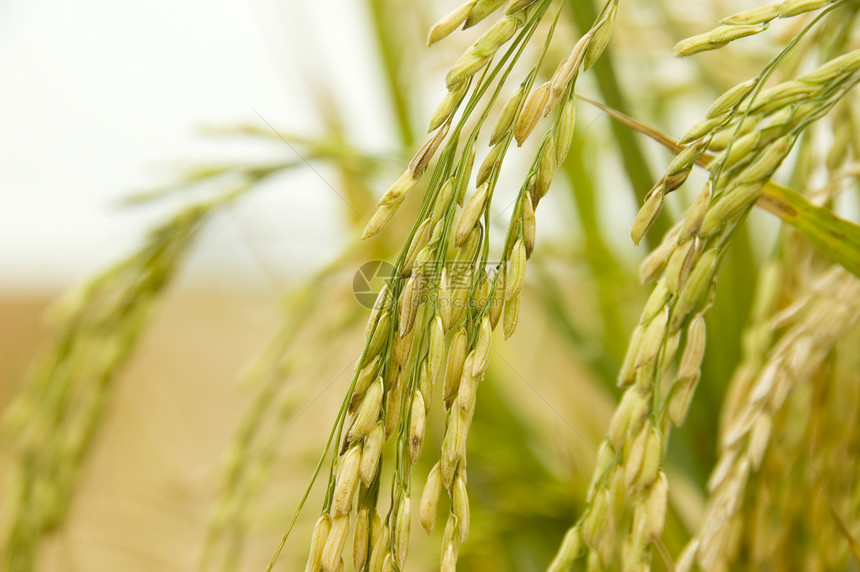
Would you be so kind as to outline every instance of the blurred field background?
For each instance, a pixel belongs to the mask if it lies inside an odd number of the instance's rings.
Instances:
[[[26,55],[0,57],[0,71],[20,112],[1,112],[13,129],[4,136],[1,151],[15,160],[0,168],[3,201],[0,230],[0,410],[22,391],[29,369],[81,299],[58,299],[147,241],[145,232],[186,208],[247,183],[249,191],[202,222],[175,276],[146,318],[128,327],[143,329],[127,362],[112,374],[106,404],[58,523],[34,535],[34,571],[263,570],[299,500],[349,382],[368,312],[355,301],[351,290],[354,271],[367,260],[394,259],[418,205],[413,196],[380,240],[355,242],[375,202],[423,140],[424,125],[443,92],[443,73],[473,39],[468,33],[427,50],[426,30],[452,3],[329,0],[310,4],[214,2],[138,3],[122,8],[93,1],[71,10],[48,2],[7,6],[5,46]],[[581,510],[601,442],[621,393],[614,380],[649,288],[638,283],[637,265],[689,203],[705,176],[695,172],[641,247],[633,247],[627,232],[641,200],[672,155],[581,102],[573,147],[539,213],[538,243],[529,270],[518,332],[506,343],[499,334],[469,439],[472,532],[461,550],[460,570],[543,570]],[[576,88],[672,135],[684,132],[722,91],[756,73],[797,29],[777,24],[768,36],[689,60],[672,59],[672,45],[750,3],[704,0],[674,8],[663,2],[622,4],[611,49]],[[676,556],[700,521],[716,453],[723,397],[742,354],[744,326],[750,322],[760,267],[773,260],[786,266],[783,307],[827,264],[827,258],[763,213],[755,211],[736,238],[722,270],[715,307],[708,316],[708,347],[699,388],[686,424],[672,434],[666,467],[671,483],[664,549]],[[782,496],[770,508],[788,524],[768,550],[745,550],[746,567],[796,543],[812,552],[818,535],[829,537],[832,562],[858,569],[821,493],[828,490],[856,538],[860,505],[856,478],[791,472],[791,495],[814,499],[807,514]],[[855,385],[860,334],[855,326],[821,375],[839,374],[848,393],[815,396],[818,405],[848,420],[860,405]],[[278,570],[301,570],[324,490],[319,482],[287,544]],[[599,9],[588,0],[578,0],[564,11],[553,61],[563,56]],[[822,461],[813,446],[821,436],[779,419],[775,432],[825,470],[839,464],[831,452]],[[409,570],[438,569],[439,525],[429,538],[414,524]],[[431,416],[416,484],[419,491],[442,441],[443,419]],[[6,430],[0,441],[0,485],[9,491],[16,435]],[[814,41],[832,35],[857,48],[851,18],[828,20]],[[857,221],[857,181],[832,204],[844,216]],[[500,185],[512,193],[528,158],[514,156]],[[802,186],[808,179],[794,158],[782,178]],[[835,168],[857,163],[856,130],[850,146]],[[787,468],[778,451],[760,486]],[[831,143],[838,119],[826,119],[818,145]],[[856,96],[844,105],[854,131],[859,110]],[[802,410],[811,398],[809,385],[790,406]],[[860,453],[855,439],[848,439],[843,452]],[[90,21],[89,28],[69,30],[75,22]]]
[[[196,570],[212,508],[217,496],[221,462],[251,392],[235,380],[277,328],[275,301],[240,293],[206,292],[195,288],[168,295],[133,358],[123,372],[112,396],[112,404],[88,456],[65,525],[43,543],[38,570]],[[504,389],[501,397],[488,388],[487,407],[518,403],[518,422],[529,427],[509,427],[498,436],[491,434],[493,424],[509,421],[488,412],[490,426],[482,437],[491,448],[474,461],[487,463],[484,487],[494,482],[505,491],[483,490],[489,499],[473,509],[486,512],[487,524],[476,523],[477,533],[493,534],[493,542],[521,543],[540,542],[546,560],[559,538],[542,539],[534,530],[524,542],[519,527],[498,531],[491,524],[500,511],[516,522],[521,503],[539,503],[526,511],[552,520],[561,528],[572,501],[557,507],[540,498],[563,499],[565,474],[574,469],[578,480],[587,479],[591,466],[574,467],[568,450],[571,446],[587,459],[590,451],[583,438],[594,444],[600,437],[600,424],[612,413],[610,396],[587,386],[560,387],[558,382],[583,374],[574,361],[561,357],[549,363],[540,363],[548,349],[543,332],[553,327],[545,318],[525,321],[522,351],[503,353],[513,367],[530,371],[527,386],[508,365],[495,366]],[[265,495],[250,512],[249,542],[240,570],[263,570],[299,496],[348,382],[346,375],[335,378],[349,359],[346,348],[356,351],[359,328],[353,328],[351,336],[344,334],[342,358],[290,382],[306,386],[299,399],[303,411],[272,444],[277,460]],[[4,407],[19,388],[27,367],[47,338],[44,316],[48,300],[7,298],[3,303],[2,380]],[[294,569],[305,559],[306,522],[285,554],[283,570]],[[426,549],[427,565],[416,569],[434,569],[435,550]],[[536,473],[532,455],[541,457],[540,465],[556,474]],[[530,492],[537,483],[553,490],[536,496]],[[318,389],[336,382],[316,400]],[[313,522],[313,506],[303,521]],[[4,453],[3,472],[8,471],[8,457]],[[520,459],[519,448],[532,454]],[[515,475],[516,481],[500,484]],[[500,460],[507,467],[497,471]],[[518,440],[514,449],[508,439]]]
[[[169,296],[132,362],[124,371],[110,410],[87,462],[64,529],[45,543],[40,570],[191,570],[204,530],[220,455],[234,425],[243,394],[234,388],[237,374],[273,328],[270,305],[241,296],[195,291]],[[4,407],[19,388],[27,365],[37,354],[38,347],[46,341],[46,327],[43,317],[48,300],[41,298],[26,299],[7,297],[2,303],[2,381]],[[8,473],[8,448],[2,467]]]

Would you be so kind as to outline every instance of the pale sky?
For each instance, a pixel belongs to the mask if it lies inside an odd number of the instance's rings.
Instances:
[[[350,96],[344,103],[358,133],[368,133],[367,144],[384,149],[391,135],[384,114],[374,110],[375,88],[372,38],[368,38],[360,2],[336,0],[308,3],[295,1],[185,0],[109,1],[16,0],[4,2],[0,8],[0,255],[0,289],[19,291],[57,291],[88,276],[138,245],[145,229],[165,217],[176,204],[132,210],[117,210],[114,202],[128,193],[169,181],[169,165],[184,159],[254,157],[260,149],[251,145],[214,143],[194,133],[197,124],[260,122],[255,111],[280,128],[309,131],[315,126],[301,69],[317,65],[335,83],[334,87]],[[338,247],[338,225],[325,226],[338,200],[313,174],[302,173],[284,189],[265,190],[215,222],[198,249],[193,262],[201,277],[239,271],[254,274],[245,243],[249,239],[270,263],[276,276],[296,260],[304,265],[329,255]],[[349,49],[343,52],[335,38],[349,38]],[[303,247],[290,246],[297,235],[303,237]],[[289,149],[281,149],[284,158],[293,158]]]
[[[171,181],[169,168],[182,162],[249,159],[297,159],[287,146],[260,147],[246,141],[229,144],[199,135],[194,129],[205,124],[253,123],[264,127],[259,115],[278,128],[301,134],[320,132],[306,73],[314,73],[334,93],[354,143],[372,151],[391,151],[397,139],[364,3],[353,0],[127,0],[120,2],[105,0],[10,0],[0,5],[0,291],[54,293],[80,283],[139,245],[146,230],[166,218],[179,204],[175,202],[121,210],[116,203],[125,195]],[[280,290],[294,277],[328,261],[342,245],[341,200],[315,173],[306,168],[289,179],[274,181],[211,223],[181,277],[198,285],[238,281]],[[441,79],[455,52],[428,51],[417,76],[438,79],[425,85],[427,108],[415,112],[428,117],[444,89]],[[624,195],[603,205],[610,223],[628,225],[636,210],[621,187],[609,186],[607,193]],[[544,209],[541,225],[543,237],[564,226],[554,209]],[[579,131],[607,122],[597,111],[586,107],[579,115]],[[625,232],[618,234],[621,251],[635,251]],[[425,15],[444,10],[447,0],[439,0]],[[320,174],[331,181],[323,165],[316,167]]]

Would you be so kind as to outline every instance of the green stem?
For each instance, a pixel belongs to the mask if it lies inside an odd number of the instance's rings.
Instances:
[[[610,128],[621,153],[621,160],[634,191],[638,204],[642,204],[646,195],[650,190],[656,179],[649,166],[644,153],[639,143],[632,133],[621,125],[613,123]],[[593,67],[592,71],[604,100],[610,106],[624,113],[628,107],[626,99],[615,73],[610,44],[604,51]],[[577,2],[575,8],[570,11],[576,25],[583,34],[590,29],[598,15],[592,0]],[[645,239],[647,245],[655,245],[674,223],[665,211],[654,223]]]
[[[585,251],[585,259],[597,287],[596,294],[603,323],[603,335],[602,344],[610,359],[617,367],[623,359],[629,332],[622,313],[623,293],[626,289],[627,279],[614,253],[605,241],[599,225],[595,197],[595,189],[588,170],[584,142],[575,136],[568,158],[564,163],[563,168],[569,179],[580,227],[584,233]]]
[[[395,112],[401,143],[407,148],[411,148],[415,141],[415,136],[410,119],[410,110],[407,95],[412,91],[405,85],[406,77],[400,73],[401,65],[401,58],[404,46],[395,35],[400,28],[385,15],[396,12],[386,6],[387,0],[368,0],[368,5],[375,34],[379,44],[379,51],[385,75]]]

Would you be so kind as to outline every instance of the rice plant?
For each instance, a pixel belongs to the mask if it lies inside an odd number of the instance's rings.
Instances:
[[[330,132],[323,138],[274,135],[266,125],[223,130],[220,136],[251,136],[296,147],[308,160],[332,165],[344,190],[344,225],[353,237],[342,253],[291,293],[281,329],[245,374],[254,394],[228,449],[199,560],[200,570],[276,569],[309,571],[482,570],[856,570],[860,565],[859,415],[860,398],[860,228],[857,224],[860,144],[860,39],[856,22],[860,4],[849,0],[791,0],[737,10],[727,2],[708,3],[718,22],[692,18],[692,5],[546,0],[469,0],[454,8],[368,0],[367,11],[377,42],[401,149],[383,158],[351,144],[335,109],[329,108]],[[205,183],[219,189],[213,198],[192,205],[152,233],[145,246],[66,301],[63,320],[5,417],[15,445],[3,527],[3,558],[10,571],[34,570],[44,537],[62,527],[80,468],[111,398],[110,390],[176,267],[211,213],[242,200],[268,177],[307,166],[305,159],[264,165],[232,165],[194,169],[173,187],[135,198],[150,201]],[[266,531],[271,551],[254,554],[247,542],[277,456],[291,454],[279,436],[298,410],[303,353],[318,361],[351,357],[351,378],[316,463],[294,467],[309,484],[293,494],[298,506],[279,506],[281,531]],[[388,278],[368,310],[344,295],[343,273],[375,258],[389,262]],[[411,76],[408,58],[436,58],[448,68],[429,78]],[[419,95],[431,80],[446,91],[434,110],[418,118]],[[420,20],[429,49],[397,31]],[[344,357],[334,335],[360,342],[358,354]],[[529,389],[542,401],[540,412],[523,404]],[[556,434],[548,428],[561,421],[571,430]]]

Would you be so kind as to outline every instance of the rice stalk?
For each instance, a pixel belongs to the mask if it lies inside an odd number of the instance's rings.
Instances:
[[[835,214],[831,209],[820,206],[838,194],[840,180],[846,176],[853,176],[845,169],[836,172],[826,185],[809,193],[812,201],[797,192],[772,180],[765,184],[756,205],[779,218],[799,231],[833,261],[840,264],[855,275],[860,276],[860,226]],[[648,127],[617,111],[585,96],[577,96],[601,109],[620,122],[648,136],[669,148],[679,152],[686,149],[671,138],[652,128]],[[663,250],[655,249],[642,267],[641,278],[644,283],[651,279],[656,272],[668,245],[664,245]],[[700,214],[710,199],[710,191],[699,194],[690,211]],[[708,169],[714,164],[716,157],[704,152],[695,161],[696,165]],[[683,232],[690,233],[692,224],[700,224],[700,216],[691,216],[689,225]],[[650,209],[657,203],[662,204],[662,200],[655,200]]]
[[[745,395],[722,435],[720,457],[708,484],[711,497],[700,529],[688,544],[677,570],[687,570],[694,560],[704,569],[721,568],[731,556],[726,547],[750,474],[759,468],[770,439],[775,414],[796,385],[810,378],[821,365],[836,343],[860,321],[860,280],[838,268],[832,268],[816,280],[809,294],[773,318],[770,327],[793,325],[781,336],[757,375],[750,378],[747,390],[734,390]]]
[[[476,173],[476,190],[465,201],[475,154],[475,141],[493,103],[551,2],[513,3],[496,23],[480,36],[449,71],[445,80],[450,90],[431,119],[431,135],[395,184],[385,193],[361,238],[373,237],[386,226],[438,151],[439,155],[415,225],[395,264],[394,279],[381,294],[368,325],[367,342],[318,469],[335,442],[322,519],[343,525],[352,513],[352,497],[358,497],[355,537],[363,539],[356,567],[403,567],[406,560],[411,518],[411,467],[420,453],[433,385],[440,380],[443,355],[447,354],[442,396],[447,413],[445,435],[436,472],[452,501],[442,547],[442,569],[454,569],[460,545],[469,532],[468,494],[466,490],[466,440],[474,411],[476,391],[488,365],[492,331],[503,317],[505,338],[513,334],[517,323],[520,293],[524,284],[526,262],[535,245],[535,209],[549,189],[555,169],[565,156],[573,133],[573,91],[577,74],[594,63],[608,42],[617,6],[609,1],[594,26],[574,47],[549,80],[535,87],[535,82],[561,11],[553,18],[537,61],[501,113],[491,135],[491,149]],[[555,111],[555,120],[542,139],[528,175],[520,188],[504,242],[502,261],[492,275],[488,273],[490,207],[504,156],[513,140],[522,145],[543,117]],[[396,440],[390,510],[375,534],[368,522],[376,520],[381,471],[380,446],[370,437]],[[494,12],[489,3],[458,7],[431,30],[431,44],[465,21],[467,27]],[[335,539],[330,535],[320,558],[312,550],[307,569],[336,570],[342,565],[343,534],[339,528]],[[478,118],[458,155],[459,138],[481,95],[492,89],[490,100]],[[432,528],[430,513],[436,502],[432,496],[422,499],[422,522]],[[452,265],[445,263],[452,237],[455,255]],[[359,386],[359,380],[375,377],[370,390]],[[271,569],[291,529],[291,523],[270,565]],[[510,41],[511,45],[493,66],[498,51]],[[453,119],[463,101],[469,100],[457,121]],[[458,204],[464,207],[455,226],[454,217]],[[380,405],[376,387],[385,394]],[[466,95],[474,83],[471,99]]]
[[[781,2],[753,8],[737,13],[720,21],[722,25],[706,33],[688,38],[676,44],[674,52],[677,57],[682,57],[691,55],[701,52],[720,48],[735,40],[764,32],[772,20],[791,18],[811,12],[834,7],[845,0],[785,0]]]
[[[856,326],[849,335],[836,345],[811,378],[796,381],[783,406],[774,413],[769,442],[760,466],[749,474],[746,486],[748,491],[731,524],[732,535],[720,557],[731,566],[746,552],[751,563],[758,566],[791,567],[794,562],[803,562],[806,569],[821,570],[849,569],[855,542],[850,526],[857,508],[853,476],[856,472],[857,441],[854,435],[857,407],[856,376],[841,367],[858,341]]]
[[[119,371],[129,358],[157,303],[206,220],[244,194],[250,187],[242,185],[211,200],[187,207],[162,226],[153,230],[139,250],[90,282],[63,303],[58,328],[34,365],[24,389],[15,399],[4,414],[5,427],[14,438],[13,468],[10,478],[9,504],[2,530],[2,560],[10,571],[30,571],[36,564],[37,551],[43,537],[63,524],[82,464],[97,432]]]
[[[645,280],[660,276],[633,335],[619,378],[619,385],[629,387],[613,417],[608,437],[600,449],[599,461],[588,497],[589,505],[575,526],[569,531],[550,570],[565,570],[584,548],[591,566],[609,567],[620,540],[622,568],[629,571],[649,567],[650,547],[661,535],[666,512],[666,478],[661,468],[670,426],[682,423],[700,375],[699,369],[704,350],[704,315],[712,304],[718,266],[732,237],[803,129],[830,110],[858,80],[855,66],[842,64],[853,59],[851,54],[834,59],[805,77],[803,82],[815,96],[796,104],[777,96],[778,91],[762,91],[763,82],[792,48],[828,11],[824,11],[775,58],[750,85],[728,91],[709,112],[720,119],[681,138],[689,144],[678,154],[648,196],[633,225],[632,238],[638,243],[660,212],[664,196],[682,185],[696,161],[711,147],[721,129],[730,135],[725,145],[718,147],[709,179],[698,200],[646,261]],[[630,534],[619,539],[616,523],[622,519],[626,505],[634,509]],[[670,369],[683,340],[683,351],[674,377]],[[753,126],[742,131],[743,124]]]

